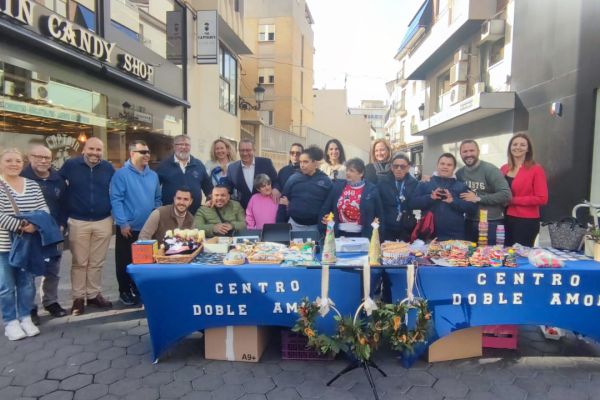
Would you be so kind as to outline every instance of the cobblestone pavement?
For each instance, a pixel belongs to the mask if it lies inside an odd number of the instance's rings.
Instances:
[[[275,337],[260,363],[239,363],[205,360],[203,356],[203,341],[199,334],[186,338],[156,365],[152,364],[148,330],[143,310],[116,307],[113,311],[99,312],[88,309],[85,315],[75,318],[51,319],[42,312],[42,335],[13,343],[0,337],[0,400],[33,399],[53,400],[132,399],[148,400],[159,399],[241,399],[245,400],[328,399],[372,399],[373,395],[361,368],[346,374],[329,387],[324,384],[346,365],[346,360],[324,361],[281,361],[279,344]],[[544,340],[537,327],[523,327],[520,332],[519,350],[486,351],[482,358],[430,364],[420,360],[410,369],[402,368],[392,354],[379,352],[374,359],[389,376],[384,377],[373,371],[380,399],[448,400],[457,399],[563,400],[600,399],[600,345],[588,343],[570,334],[559,341]],[[112,299],[117,299],[112,248],[105,272],[105,293]],[[65,252],[60,291],[63,305],[69,305],[68,278],[69,253]]]

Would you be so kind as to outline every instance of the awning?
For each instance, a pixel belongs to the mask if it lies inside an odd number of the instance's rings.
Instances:
[[[426,27],[430,25],[432,18],[432,4],[431,0],[425,0],[425,1],[409,24],[407,31],[402,41],[397,53],[400,54],[417,35],[420,31],[422,32]]]

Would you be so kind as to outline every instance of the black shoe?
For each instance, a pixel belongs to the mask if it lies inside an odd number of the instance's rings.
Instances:
[[[127,306],[131,306],[135,304],[135,300],[131,293],[127,292],[121,292],[119,298],[120,302]]]
[[[30,314],[32,322],[35,324],[33,325],[39,326],[41,322],[40,318],[38,314],[37,308],[36,308],[32,310],[31,310]]]
[[[53,303],[49,305],[44,307],[47,312],[50,313],[51,316],[55,318],[59,318],[67,315],[67,311],[61,307],[58,303]]]

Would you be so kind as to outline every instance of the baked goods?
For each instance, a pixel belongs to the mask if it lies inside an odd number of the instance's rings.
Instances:
[[[245,263],[246,258],[243,252],[235,250],[231,250],[233,251],[228,252],[223,259],[223,264],[226,265],[241,265]]]

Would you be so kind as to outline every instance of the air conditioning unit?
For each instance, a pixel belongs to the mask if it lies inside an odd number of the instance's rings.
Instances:
[[[499,19],[491,19],[493,20],[488,20],[483,23],[481,29],[481,42],[494,41],[501,39],[504,35],[505,31],[505,20]]]
[[[449,96],[449,100],[450,104],[454,104],[463,100],[466,98],[466,84],[456,84],[458,85],[453,86],[449,92],[446,94]]]
[[[48,97],[48,85],[46,82],[42,82],[30,81],[27,85],[26,95],[28,98],[40,100],[46,100]]]
[[[475,94],[479,94],[485,92],[485,82],[478,82],[473,85],[473,93]]]
[[[467,61],[469,53],[468,55],[469,50],[468,46],[461,46],[454,54],[454,64],[458,63],[462,61]]]
[[[453,85],[459,82],[463,82],[467,80],[467,76],[468,62],[462,61],[453,65],[450,69],[450,84]]]

